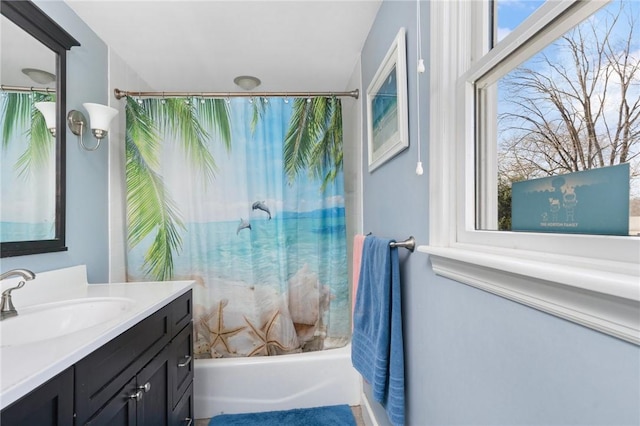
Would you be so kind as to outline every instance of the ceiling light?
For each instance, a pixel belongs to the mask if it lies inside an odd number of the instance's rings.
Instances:
[[[253,76],[239,76],[234,79],[234,83],[238,86],[245,90],[251,90],[257,87],[261,84],[261,81],[257,78]]]
[[[56,80],[56,76],[53,74],[43,70],[29,68],[25,68],[21,71],[26,75],[33,81],[40,84],[48,84],[53,82]]]

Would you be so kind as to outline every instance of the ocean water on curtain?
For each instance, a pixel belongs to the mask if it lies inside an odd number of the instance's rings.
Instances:
[[[199,285],[204,278],[217,287],[223,289],[247,285],[258,286],[278,292],[285,281],[298,278],[304,281],[304,277],[317,275],[317,282],[330,288],[331,298],[326,318],[330,318],[325,345],[330,346],[340,346],[350,334],[350,309],[347,276],[345,222],[343,209],[329,209],[315,212],[316,217],[289,218],[268,220],[252,220],[252,231],[236,235],[238,222],[189,223],[184,237],[189,239],[182,254],[176,258],[176,277],[195,278]],[[282,232],[273,232],[269,227],[279,228]],[[279,264],[283,258],[287,259],[285,265]],[[230,301],[229,308],[233,308],[235,301]],[[209,241],[220,241],[213,246]],[[287,235],[296,235],[296,238],[287,238]],[[234,294],[242,293],[236,287]],[[196,298],[196,303],[200,304],[203,300]],[[318,260],[318,252],[324,253]],[[319,217],[323,212],[325,217]]]
[[[195,174],[172,135],[163,134],[162,153],[158,174],[162,177],[167,193],[183,219],[183,226],[177,228],[181,241],[179,249],[172,253],[173,271],[172,279],[192,279],[196,281],[194,296],[195,355],[200,358],[269,355],[318,350],[347,344],[350,334],[350,308],[347,268],[343,176],[340,163],[331,179],[322,179],[306,170],[293,176],[287,175],[284,141],[294,125],[292,117],[305,112],[311,105],[274,99],[256,109],[256,105],[244,99],[235,99],[228,103],[232,137],[229,150],[215,140],[207,146],[217,164],[215,178],[206,183]],[[145,257],[157,236],[151,233],[128,251],[128,279],[137,281],[151,278],[145,268]]]
[[[226,326],[232,327],[245,326],[232,310],[239,303],[255,303],[255,298],[246,294],[245,288],[259,286],[267,296],[279,295],[284,280],[286,287],[291,278],[296,285],[311,287],[310,292],[316,291],[315,284],[328,287],[330,292],[329,306],[324,315],[325,329],[319,333],[327,333],[323,343],[323,348],[340,347],[348,342],[351,328],[349,291],[347,284],[346,242],[344,208],[317,211],[307,217],[275,218],[271,220],[253,220],[251,232],[236,234],[238,223],[234,221],[186,224],[184,252],[175,258],[175,279],[196,279],[195,298],[196,312],[201,311],[206,304],[226,300],[228,304],[223,310]],[[241,355],[243,345],[253,350],[254,344],[245,344],[240,333],[229,340],[230,349]],[[141,264],[144,256],[143,250],[135,249],[129,253],[129,260]],[[218,288],[221,293],[219,298],[206,292],[204,286]],[[284,257],[288,259],[285,266],[276,264]],[[273,232],[269,227],[278,228],[283,232]],[[317,252],[325,253],[321,259],[317,259]],[[302,309],[319,310],[314,305]],[[228,356],[221,348],[217,354]],[[207,357],[206,353],[200,353],[198,357]],[[295,240],[286,236],[296,234]],[[308,345],[307,350],[313,349],[313,345]],[[305,279],[311,276],[311,284]],[[210,244],[216,240],[219,244]]]
[[[41,240],[54,238],[55,234],[54,224],[49,222],[43,223],[32,223],[10,222],[0,221],[0,241],[9,242],[32,240]]]

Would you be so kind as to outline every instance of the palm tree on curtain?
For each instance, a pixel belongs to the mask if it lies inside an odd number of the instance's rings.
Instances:
[[[288,130],[285,137],[284,156],[284,169],[291,183],[302,171],[306,170],[314,177],[322,181],[321,191],[324,191],[327,185],[334,181],[343,166],[342,132],[342,117],[341,102],[335,97],[317,97],[295,99]]]
[[[34,106],[35,102],[46,101],[55,101],[55,95],[36,92],[28,93],[4,93],[5,99],[1,113],[3,118],[2,135],[2,144],[3,150],[7,147],[11,138],[19,130],[31,123],[26,133],[25,149],[14,166],[19,176],[27,177],[31,168],[41,166],[48,161],[55,146],[55,139],[48,130],[43,116]]]
[[[129,248],[133,248],[148,236],[156,233],[146,254],[143,265],[144,273],[156,280],[164,280],[172,278],[174,265],[173,256],[181,250],[182,242],[180,231],[185,229],[178,207],[169,194],[161,176],[157,173],[161,148],[160,133],[171,134],[179,143],[194,170],[207,182],[213,179],[217,170],[216,162],[206,146],[210,136],[203,127],[214,129],[227,150],[231,150],[231,123],[228,106],[223,99],[206,99],[199,103],[194,100],[184,99],[147,99],[141,102],[127,97],[126,120],[126,175],[127,197],[128,239]]]
[[[266,112],[267,108],[268,102],[267,98],[262,98],[258,97],[252,100],[251,99],[252,114],[252,118],[250,124],[250,129],[253,134],[256,129],[258,124],[263,117]]]

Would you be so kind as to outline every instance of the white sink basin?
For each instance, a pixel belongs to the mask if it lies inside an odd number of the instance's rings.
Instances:
[[[133,299],[114,297],[97,297],[91,298],[76,299],[21,308],[16,306],[19,315],[0,321],[0,347],[16,346],[59,337],[89,328],[106,322],[118,317],[132,308],[134,304]]]

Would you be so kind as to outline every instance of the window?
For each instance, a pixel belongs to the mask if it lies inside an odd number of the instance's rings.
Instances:
[[[431,2],[431,37],[430,198],[430,244],[419,249],[430,254],[435,272],[636,343],[640,343],[640,238],[630,235],[629,213],[639,192],[634,177],[638,172],[640,141],[640,38],[628,29],[640,24],[639,5],[628,1],[568,1],[512,2]],[[626,181],[618,175],[606,188],[627,187],[627,191],[605,200],[620,202],[609,211],[595,210],[594,217],[625,214],[627,232],[588,228],[577,229],[572,223],[586,223],[579,208],[591,202],[600,210],[604,203],[588,199],[584,186],[575,185],[577,171],[582,182],[619,164],[628,169]],[[507,6],[516,7],[518,2],[532,7],[508,27],[500,22]],[[534,205],[543,209],[533,213],[535,227],[523,226],[522,220]],[[614,138],[627,131],[626,148]],[[620,87],[626,81],[626,100],[622,100]],[[566,165],[579,163],[577,167],[559,167],[565,154]],[[497,25],[490,25],[489,17],[497,18]],[[599,80],[592,77],[599,73],[608,78]],[[571,75],[585,67],[584,74]],[[611,190],[598,191],[609,197]],[[588,93],[587,97],[576,96],[578,92]],[[621,111],[628,116],[619,121]],[[555,142],[559,151],[552,151]]]
[[[493,111],[479,116],[477,144],[496,144],[495,153],[482,148],[477,150],[496,157],[496,161],[480,161],[477,166],[488,165],[489,169],[476,171],[488,184],[477,189],[477,203],[491,207],[478,210],[475,228],[493,230],[535,230],[539,232],[563,232],[637,236],[640,232],[640,92],[640,41],[636,25],[640,25],[640,2],[613,1],[514,68],[500,67],[490,71],[476,81],[476,111]],[[536,2],[498,1],[498,16],[503,16],[503,23],[495,22],[499,35],[509,31],[508,22],[537,6]],[[528,43],[536,46],[535,38]],[[512,210],[516,219],[512,225]]]
[[[502,0],[493,0],[491,3],[492,16],[490,16],[491,33],[492,39],[491,46],[502,40],[542,5],[545,0],[530,0],[526,1]]]

